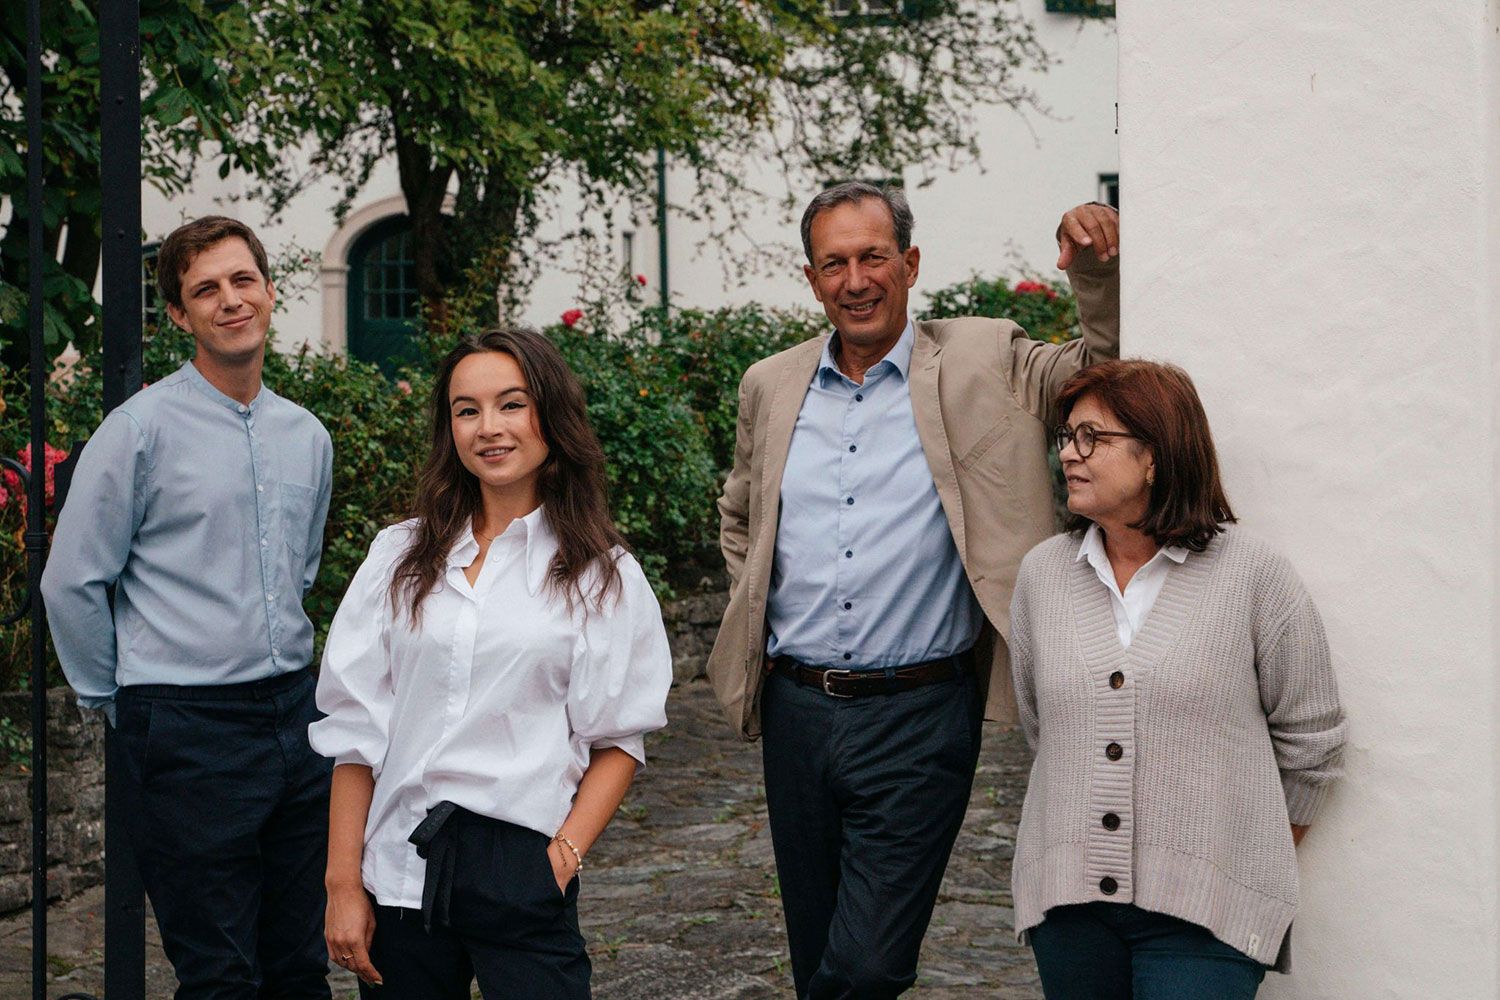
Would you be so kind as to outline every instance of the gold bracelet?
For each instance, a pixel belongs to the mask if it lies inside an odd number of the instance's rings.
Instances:
[[[575,844],[567,837],[560,833],[554,836],[553,840],[560,843],[564,846],[572,853],[576,860],[575,874],[582,872],[584,866],[582,856]]]

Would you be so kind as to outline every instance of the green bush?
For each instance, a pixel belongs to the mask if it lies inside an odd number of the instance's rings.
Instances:
[[[981,316],[1010,319],[1022,326],[1032,338],[1056,343],[1060,343],[1078,336],[1075,300],[1066,282],[1031,280],[1020,280],[1013,285],[1005,278],[988,279],[975,276],[929,294],[927,311],[922,318],[932,319],[965,316]]]

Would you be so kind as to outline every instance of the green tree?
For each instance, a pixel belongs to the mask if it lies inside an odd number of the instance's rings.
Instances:
[[[45,330],[49,351],[55,355],[71,340],[84,352],[98,344],[99,308],[92,294],[100,263],[101,233],[99,54],[98,0],[43,0],[44,240],[51,262],[45,278]],[[225,173],[234,165],[254,173],[272,170],[275,159],[264,138],[243,127],[246,115],[243,97],[227,68],[254,34],[247,7],[221,4],[213,11],[201,0],[140,0],[143,115],[142,169],[146,180],[169,194],[184,189],[209,142]],[[0,5],[0,199],[9,203],[12,214],[0,241],[0,362],[13,369],[26,364],[25,336],[29,225],[26,195],[26,16],[22,2]]]
[[[757,207],[747,204],[744,171],[751,161],[778,163],[791,177],[900,176],[906,167],[977,154],[969,109],[979,103],[1024,105],[1034,97],[1018,80],[1021,69],[1046,65],[1047,58],[1010,0],[974,4],[961,0],[352,0],[258,0],[253,17],[259,35],[235,63],[252,112],[246,124],[296,154],[265,176],[265,198],[279,212],[312,182],[331,178],[343,187],[342,213],[364,188],[378,162],[394,158],[414,233],[415,276],[433,330],[445,329],[454,302],[493,309],[495,288],[518,289],[527,277],[514,271],[519,243],[534,230],[539,207],[565,178],[575,182],[603,208],[615,197],[651,190],[652,152],[661,147],[696,177],[696,192],[686,203],[726,231]]]

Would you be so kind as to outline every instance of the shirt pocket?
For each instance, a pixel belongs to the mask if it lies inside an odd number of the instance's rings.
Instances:
[[[311,487],[283,481],[280,485],[281,525],[287,548],[294,559],[305,558],[318,491]]]

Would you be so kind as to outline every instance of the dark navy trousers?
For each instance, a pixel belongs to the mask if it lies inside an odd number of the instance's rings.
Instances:
[[[475,979],[484,1000],[589,1000],[591,968],[577,918],[578,876],[560,891],[547,852],[550,838],[542,833],[458,808],[442,825],[440,832],[424,846],[426,861],[422,910],[376,905],[376,926],[369,959],[384,981],[381,987],[359,986],[363,1000],[469,1000]]]
[[[311,751],[306,729],[319,716],[314,703],[315,675],[305,670],[263,681],[212,687],[146,685],[121,688],[116,701],[117,734],[134,784],[130,835],[166,952],[179,981],[176,1000],[328,1000],[326,944],[323,937],[330,761]]]
[[[1267,968],[1214,936],[1207,929],[1169,915],[1148,911],[1132,904],[1093,902],[1055,907],[1028,933],[1047,1000],[1253,1000]]]
[[[803,1000],[878,1000],[899,995],[914,983],[921,942],[930,920],[947,861],[967,807],[979,750],[983,707],[972,675],[897,693],[840,699],[773,673],[762,692],[762,735],[768,811],[797,994]]]

